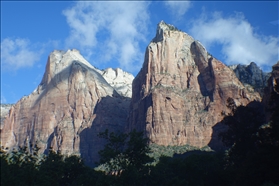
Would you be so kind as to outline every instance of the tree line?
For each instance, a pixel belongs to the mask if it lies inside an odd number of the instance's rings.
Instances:
[[[107,130],[99,134],[99,137],[105,139],[107,142],[103,150],[99,151],[100,159],[98,168],[91,168],[85,165],[84,161],[79,156],[65,156],[60,153],[50,150],[48,154],[44,156],[38,155],[38,149],[35,145],[31,150],[26,147],[8,153],[2,149],[0,157],[1,159],[1,185],[64,185],[106,185],[110,186],[131,185],[140,186],[157,185],[210,186],[214,185],[231,186],[241,185],[246,186],[274,186],[279,185],[279,95],[274,91],[270,99],[272,106],[268,112],[271,113],[268,121],[266,121],[265,112],[260,102],[252,102],[246,106],[239,106],[238,108],[232,99],[228,99],[227,104],[232,113],[223,113],[225,116],[222,122],[228,129],[219,135],[227,149],[217,152],[196,150],[189,152],[185,152],[182,156],[174,157],[161,156],[158,161],[154,164],[154,158],[149,154],[153,152],[149,144],[149,140],[145,138],[142,132],[133,131],[127,134],[121,133],[114,133]]]

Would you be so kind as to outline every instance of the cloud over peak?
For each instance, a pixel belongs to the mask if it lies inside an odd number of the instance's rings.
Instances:
[[[117,61],[123,69],[133,71],[135,66],[139,66],[139,60],[144,57],[139,47],[141,42],[145,41],[145,35],[147,32],[147,26],[149,22],[148,5],[150,3],[144,2],[110,2],[104,1],[100,2],[94,1],[85,1],[83,2],[77,2],[74,6],[62,11],[66,18],[71,31],[66,41],[66,47],[78,47],[88,58],[92,59],[93,54],[94,61],[100,63],[107,62],[113,60]]]
[[[185,14],[188,10],[189,9],[191,4],[190,1],[164,1],[165,6],[171,11],[171,14],[178,18],[179,18]]]
[[[260,35],[256,33],[252,26],[244,17],[241,13],[237,13],[232,16],[227,18],[223,17],[221,13],[216,12],[210,17],[203,16],[194,22],[191,30],[190,31],[194,37],[202,42],[206,46],[208,50],[215,44],[222,44],[222,51],[220,51],[224,56],[225,60],[224,62],[228,64],[237,64],[241,63],[247,64],[253,61],[262,66],[269,66],[278,60],[278,38],[273,36]]]

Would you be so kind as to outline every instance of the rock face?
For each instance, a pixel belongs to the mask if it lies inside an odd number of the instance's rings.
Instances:
[[[123,69],[118,68],[114,69],[110,68],[108,68],[100,72],[101,74],[110,85],[122,96],[131,98],[132,96],[132,82],[134,78],[135,77],[131,74],[122,70]]]
[[[197,41],[187,34],[179,31],[172,26],[167,24],[162,21],[158,24],[156,36],[149,45],[146,50],[144,63],[139,73],[134,79],[132,88],[133,92],[130,108],[128,131],[134,129],[145,131],[146,136],[150,138],[151,142],[161,145],[182,145],[187,144],[199,147],[206,146],[218,136],[212,136],[212,128],[223,119],[221,112],[228,112],[226,105],[226,101],[230,96],[239,105],[245,105],[254,100],[261,100],[260,95],[256,92],[249,92],[238,79],[233,71],[228,67],[208,54],[205,48]],[[214,134],[219,133],[215,131]],[[213,130],[219,130],[218,128]]]
[[[261,97],[262,95],[263,97],[264,89],[267,85],[267,81],[270,76],[270,73],[266,73],[261,70],[254,62],[252,62],[248,65],[240,65],[240,64],[236,66],[233,69],[236,75],[243,84],[245,86],[250,90],[252,91],[251,88],[260,93]]]
[[[272,69],[271,78],[269,79],[269,83],[273,84],[272,85],[273,91],[276,91],[274,92],[279,93],[275,88],[275,86],[279,86],[279,61],[274,65],[273,65]]]
[[[92,164],[98,157],[97,153],[102,147],[103,143],[97,136],[98,133],[103,131],[108,128],[112,131],[123,131],[126,123],[129,105],[130,100],[119,95],[115,90],[93,66],[83,58],[77,50],[68,50],[67,52],[59,51],[55,51],[50,54],[46,67],[46,71],[40,84],[31,95],[22,98],[19,102],[12,106],[8,116],[6,118],[1,133],[1,145],[6,147],[27,146],[31,143],[37,143],[42,152],[46,152],[51,146],[54,150],[59,150],[64,154],[75,154],[80,155],[86,160],[88,164]]]
[[[264,91],[263,102],[264,106],[265,104],[266,112],[266,116],[267,122],[268,122],[272,113],[269,112],[276,106],[274,102],[270,102],[269,100],[272,100],[271,97],[273,93],[278,94],[279,94],[279,60],[274,66],[273,64],[271,75],[269,79],[268,80],[268,85],[265,89]]]
[[[12,104],[1,104],[0,107],[1,111],[0,109],[1,113],[0,118],[0,129],[2,129],[4,122],[5,119],[8,114],[10,109],[12,106]]]

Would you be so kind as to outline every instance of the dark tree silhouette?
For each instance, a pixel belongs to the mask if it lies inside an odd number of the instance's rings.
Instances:
[[[120,133],[109,133],[107,129],[105,132],[99,134],[99,137],[103,138],[107,140],[107,144],[105,145],[103,150],[99,151],[100,156],[100,160],[99,164],[103,164],[108,175],[109,174],[118,175],[119,177],[118,182],[114,182],[114,184],[118,183],[120,185],[141,185],[147,182],[148,178],[148,172],[149,168],[148,163],[154,162],[153,158],[149,157],[148,154],[151,151],[148,144],[149,140],[143,137],[143,132],[138,132],[134,130],[128,134]]]
[[[227,169],[234,172],[235,176],[234,185],[262,185],[266,183],[272,183],[279,184],[279,170],[278,155],[279,157],[278,148],[278,117],[279,111],[278,107],[279,105],[277,101],[276,106],[272,109],[272,116],[270,122],[266,123],[264,107],[260,102],[252,102],[246,106],[241,106],[237,107],[232,99],[228,99],[228,106],[232,112],[231,114],[227,114],[222,122],[228,126],[228,130],[220,135],[225,145],[230,147],[226,156],[227,162]],[[276,102],[274,99],[278,99],[278,94],[271,96],[272,103]]]

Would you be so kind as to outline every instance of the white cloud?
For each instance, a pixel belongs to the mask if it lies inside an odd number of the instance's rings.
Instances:
[[[32,47],[28,39],[21,39],[23,38],[15,39],[5,38],[1,43],[1,65],[2,65],[4,69],[15,70],[25,67],[32,67],[40,58],[42,52],[39,52],[31,49]]]
[[[172,15],[177,16],[175,17],[179,18],[185,14],[190,7],[191,5],[190,1],[164,1],[165,7],[166,5],[169,10],[170,10]]]
[[[112,2],[102,1],[86,1],[82,2],[77,2],[74,6],[63,11],[63,14],[66,16],[67,22],[71,29],[69,37],[66,40],[66,46],[74,48],[80,47],[78,49],[89,58],[94,54],[94,61],[101,63],[116,60],[122,68],[132,71],[136,70],[135,67],[142,63],[143,54],[139,46],[145,40],[145,36],[147,32],[147,26],[149,23],[149,16],[147,10],[149,3],[145,2],[122,2],[116,1]]]
[[[215,44],[222,44],[222,51],[221,51],[224,56],[225,62],[227,64],[237,64],[241,63],[247,64],[253,61],[262,66],[270,66],[275,63],[278,59],[278,38],[271,36],[258,35],[254,30],[252,26],[244,17],[241,13],[237,13],[233,16],[226,18],[222,17],[221,13],[215,12],[211,18],[208,18],[204,16],[198,20],[194,21],[192,29],[190,31],[194,37],[202,42],[209,51],[211,47]]]

